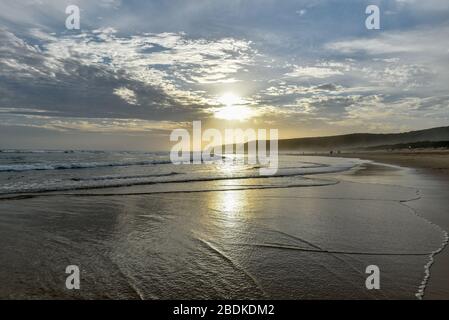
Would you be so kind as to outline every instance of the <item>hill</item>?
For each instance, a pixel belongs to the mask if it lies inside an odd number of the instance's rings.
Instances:
[[[334,136],[318,137],[303,138],[285,139],[279,140],[279,150],[312,151],[346,150],[365,149],[370,147],[394,145],[423,142],[449,141],[449,126],[401,133],[383,134],[358,133]]]

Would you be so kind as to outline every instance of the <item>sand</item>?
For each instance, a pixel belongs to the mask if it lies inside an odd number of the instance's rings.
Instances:
[[[385,166],[381,164],[388,164],[407,168],[411,168],[414,174],[420,177],[419,181],[432,181],[433,187],[418,185],[423,197],[417,201],[408,204],[414,209],[419,210],[419,214],[434,223],[445,231],[449,231],[449,214],[448,205],[435,200],[440,199],[447,198],[449,194],[449,151],[435,150],[405,150],[394,152],[366,152],[344,153],[337,155],[340,157],[357,158],[375,161],[372,165],[366,166],[366,170],[355,173],[355,175],[376,176],[374,177],[392,175],[393,167]],[[425,299],[449,299],[449,250],[446,245],[446,248],[435,256],[435,261],[431,267],[431,274],[426,289]]]
[[[262,180],[203,181],[189,184],[189,191],[199,188],[210,191],[155,193],[130,194],[134,188],[123,188],[128,194],[78,194],[54,194],[26,199],[0,201],[0,232],[2,245],[0,256],[3,265],[0,271],[0,298],[133,299],[202,299],[223,298],[248,299],[415,299],[424,277],[430,254],[441,246],[441,231],[428,221],[441,219],[449,200],[445,195],[444,182],[403,169],[379,165],[366,165],[362,170],[320,175],[314,179],[328,184],[281,188],[264,188]],[[442,260],[437,256],[424,297],[449,297]],[[70,264],[82,266],[82,290],[75,292],[64,289],[65,267]],[[379,266],[381,273],[381,290],[369,290],[365,287],[366,267],[373,264]],[[260,189],[242,190],[243,184],[249,183]],[[290,178],[275,178],[283,186]],[[427,220],[422,219],[416,212],[426,211]],[[241,189],[220,191],[226,185]],[[141,193],[148,187],[134,186]],[[323,159],[299,159],[316,162]],[[417,197],[418,188],[422,195]]]
[[[339,157],[356,158],[371,160],[378,162],[419,169],[424,169],[428,172],[439,174],[449,175],[449,151],[433,150],[412,150],[414,151],[370,152],[343,153],[338,155]]]

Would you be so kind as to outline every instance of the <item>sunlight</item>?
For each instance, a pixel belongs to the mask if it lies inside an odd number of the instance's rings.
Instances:
[[[229,107],[237,104],[241,104],[242,103],[242,99],[238,96],[234,94],[229,92],[224,94],[220,97],[219,96],[218,102],[225,105]]]
[[[242,98],[232,93],[226,93],[216,100],[225,106],[215,111],[214,116],[215,118],[227,120],[239,120],[243,121],[248,119],[254,116],[254,113],[252,109],[243,105],[244,101]]]

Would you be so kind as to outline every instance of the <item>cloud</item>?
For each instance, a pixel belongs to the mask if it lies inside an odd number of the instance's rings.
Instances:
[[[302,16],[306,14],[307,12],[307,10],[305,9],[299,9],[301,10],[297,10],[296,13],[300,16]]]
[[[137,97],[134,91],[129,89],[125,87],[122,87],[114,89],[113,93],[118,96],[129,104],[134,105],[138,105]]]
[[[55,117],[36,115],[32,115],[16,114],[8,112],[0,113],[0,118],[2,122],[2,126],[18,126],[45,129],[53,131],[66,132],[75,131],[95,133],[123,133],[127,134],[146,133],[156,131],[170,131],[177,128],[182,128],[186,124],[177,122],[165,121],[152,121],[137,119],[96,118],[66,117]]]
[[[344,74],[341,71],[334,68],[324,67],[318,66],[308,67],[296,66],[294,70],[292,72],[286,73],[286,76],[290,77],[307,78],[320,78],[318,79],[328,78],[332,76],[340,75]]]
[[[444,25],[437,28],[431,28],[427,27],[413,30],[389,32],[382,32],[378,37],[363,38],[359,38],[348,40],[330,42],[325,45],[326,49],[338,51],[345,54],[351,54],[359,52],[370,55],[395,54],[405,54],[409,55],[420,54],[426,54],[430,56],[443,56],[447,57],[447,49],[449,46],[449,40],[447,36],[449,32],[449,25]]]
[[[449,50],[448,2],[437,0],[422,1],[400,0],[382,3],[382,12],[395,13],[382,18],[382,29],[378,32],[367,32],[364,25],[364,3],[355,0],[339,3],[339,15],[335,14],[335,1],[251,0],[205,1],[123,1],[51,0],[21,1],[5,0],[0,3],[0,126],[13,127],[42,129],[70,134],[74,131],[95,133],[116,132],[123,133],[159,130],[156,123],[162,123],[164,128],[194,120],[213,121],[215,112],[220,106],[219,97],[228,91],[240,96],[257,115],[254,119],[261,126],[265,124],[307,135],[366,129],[366,123],[374,130],[438,125],[447,120],[449,106],[445,97],[448,91],[449,75],[447,65]],[[65,30],[65,6],[69,4],[78,4],[81,9],[81,30]]]
[[[361,97],[345,108],[346,114],[344,118],[331,123],[343,126],[349,126],[357,124],[364,124],[372,128],[376,128],[379,130],[385,130],[400,131],[405,129],[409,130],[413,130],[415,125],[427,126],[446,125],[449,120],[449,116],[447,112],[449,105],[449,96],[429,97],[420,97],[414,96],[398,98],[380,95],[373,95]],[[434,118],[439,118],[436,123]],[[395,129],[395,125],[399,127]]]
[[[71,116],[82,116],[101,117],[102,111],[122,118],[127,111],[120,109],[120,103],[113,97],[117,97],[128,104],[144,106],[138,115],[146,118],[157,117],[161,119],[175,115],[180,117],[188,111],[192,117],[196,114],[196,119],[208,113],[197,106],[206,108],[213,105],[213,94],[207,92],[203,86],[218,83],[233,83],[239,81],[236,76],[245,72],[245,68],[252,64],[257,51],[253,50],[249,41],[230,38],[212,39],[192,39],[181,33],[142,34],[124,37],[117,35],[115,28],[102,28],[83,33],[55,36],[38,29],[31,29],[32,41],[22,39],[7,30],[0,30],[0,53],[3,58],[0,62],[0,71],[6,81],[4,87],[0,90],[5,92],[0,98],[0,104],[7,106],[13,103],[26,107],[31,105],[51,111],[61,111]],[[41,90],[48,91],[48,95],[34,94]],[[62,97],[66,101],[66,105],[62,106],[58,97]],[[136,113],[129,111],[127,116],[135,117]],[[88,104],[95,105],[95,109],[89,108]],[[78,99],[68,99],[77,95]],[[38,41],[38,45],[29,44]],[[184,113],[179,109],[186,109]]]
[[[76,60],[86,66],[91,66],[117,74],[124,78],[157,88],[181,104],[202,104],[206,102],[205,97],[191,87],[196,84],[219,82],[233,82],[237,80],[233,77],[246,66],[252,64],[252,57],[255,53],[247,41],[228,38],[214,40],[198,39],[190,39],[183,34],[168,33],[135,35],[130,37],[118,37],[114,29],[106,28],[75,36],[66,36],[46,43],[43,50],[49,60],[64,61]]]

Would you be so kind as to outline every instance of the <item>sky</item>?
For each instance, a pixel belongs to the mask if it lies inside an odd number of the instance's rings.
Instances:
[[[164,150],[170,147],[169,135],[172,130],[191,127],[193,121],[202,121],[203,128],[253,128],[278,129],[280,138],[307,137],[362,132],[397,132],[449,125],[449,0],[391,0],[387,1],[335,0],[172,0],[168,1],[156,0],[1,0],[0,5],[0,149],[59,149]],[[377,5],[380,9],[380,30],[368,30],[365,25],[367,5]],[[64,12],[69,4],[80,7],[80,30],[67,30],[65,23],[68,15]]]

